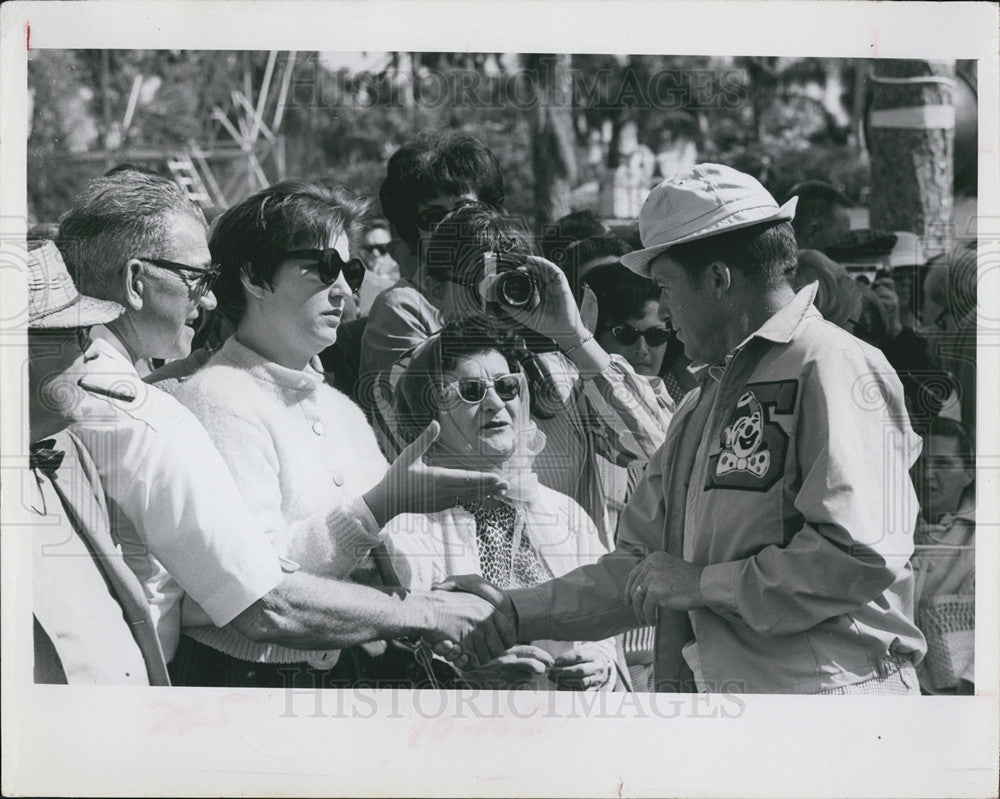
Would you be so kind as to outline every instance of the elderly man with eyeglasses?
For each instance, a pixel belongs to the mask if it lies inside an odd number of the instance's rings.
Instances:
[[[134,364],[144,358],[176,357],[190,351],[191,325],[200,308],[215,307],[204,216],[176,183],[154,175],[125,170],[90,182],[61,222],[59,247],[80,292],[124,307],[122,316],[92,327],[84,355],[68,364],[45,363],[30,372],[33,410],[68,428],[91,456],[106,495],[112,533],[128,565],[142,583],[165,659],[172,660],[183,625],[232,625],[249,640],[300,649],[336,649],[375,639],[425,636],[429,641],[484,635],[496,645],[509,644],[509,631],[478,623],[490,614],[485,601],[453,603],[443,593],[392,595],[363,586],[302,573],[303,552],[326,557],[325,576],[346,577],[356,562],[358,547],[378,534],[378,523],[339,504],[313,526],[267,532],[245,504],[230,471],[198,420],[171,396],[141,380]],[[395,478],[436,486],[443,476],[419,461]],[[485,487],[477,472],[467,474],[466,489],[473,495]]]

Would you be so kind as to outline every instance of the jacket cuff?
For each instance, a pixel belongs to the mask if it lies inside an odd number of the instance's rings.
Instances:
[[[743,561],[732,561],[705,566],[702,571],[699,588],[703,598],[708,607],[717,613],[728,618],[736,618],[740,617],[737,592],[736,590],[743,566]]]
[[[517,617],[516,622],[518,641],[542,640],[550,638],[548,634],[551,608],[551,599],[550,592],[544,583],[536,587],[510,590],[507,594],[513,605]]]

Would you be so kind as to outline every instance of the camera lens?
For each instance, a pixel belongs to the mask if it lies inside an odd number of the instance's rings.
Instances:
[[[519,308],[528,305],[532,300],[534,293],[534,281],[529,273],[521,271],[510,271],[499,276],[496,283],[497,296],[507,305]]]

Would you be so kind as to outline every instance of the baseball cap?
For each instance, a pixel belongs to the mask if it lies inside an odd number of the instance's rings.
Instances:
[[[654,188],[642,207],[639,218],[640,235],[644,248],[622,256],[621,262],[631,270],[645,277],[650,277],[649,264],[654,257],[676,245],[763,223],[793,220],[797,197],[793,197],[781,207],[764,186],[753,177],[725,165],[703,163],[683,171],[664,181]]]

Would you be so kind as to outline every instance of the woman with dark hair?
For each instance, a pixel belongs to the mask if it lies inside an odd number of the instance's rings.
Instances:
[[[347,396],[328,385],[309,362],[334,341],[348,296],[359,287],[366,270],[362,262],[349,256],[366,206],[337,188],[291,180],[273,186],[227,211],[214,230],[209,249],[221,268],[218,306],[236,330],[205,366],[177,388],[176,397],[199,418],[226,461],[252,512],[260,519],[289,568],[329,577],[346,579],[381,539],[379,530],[401,510],[436,510],[442,501],[494,492],[503,487],[502,480],[479,472],[425,467],[420,457],[437,435],[432,425],[389,467],[361,410]],[[283,686],[281,670],[293,664],[302,669],[315,668],[315,686],[328,686],[359,678],[357,664],[342,663],[338,651],[303,651],[253,641],[228,628],[200,628],[197,641],[185,637],[178,655],[186,672],[202,674],[201,684]]]
[[[653,282],[637,275],[616,261],[589,269],[584,280],[597,297],[598,313],[596,339],[607,352],[623,356],[640,375],[655,376],[659,374],[670,333],[658,314],[659,292]]]
[[[482,203],[466,202],[440,221],[426,248],[425,268],[442,288],[439,303],[446,321],[476,318],[518,333],[526,343],[520,359],[531,386],[531,411],[548,441],[535,463],[539,479],[550,488],[572,497],[591,515],[605,542],[610,544],[615,530],[607,518],[605,498],[597,463],[599,454],[622,466],[644,465],[662,442],[673,407],[621,357],[608,355],[585,324],[566,274],[555,265],[537,256],[533,238],[518,221]],[[393,388],[406,361],[382,373],[372,389],[373,403],[383,431],[394,431]],[[499,288],[510,278],[524,290],[520,299]],[[398,451],[401,441],[390,444]]]
[[[392,566],[401,585],[423,590],[453,574],[478,574],[505,588],[533,586],[601,557],[606,551],[588,514],[572,498],[539,484],[532,461],[545,442],[529,414],[529,384],[518,363],[521,344],[509,331],[499,331],[472,320],[448,325],[416,350],[397,386],[400,433],[409,441],[434,420],[440,424],[441,434],[426,455],[428,462],[443,467],[476,470],[497,475],[510,486],[502,497],[467,499],[435,513],[399,515],[384,530]],[[598,691],[615,686],[615,642],[611,639],[599,642],[563,643],[538,641],[514,647],[478,669],[463,675],[464,681],[487,689],[520,686]]]

